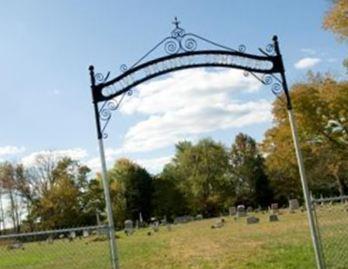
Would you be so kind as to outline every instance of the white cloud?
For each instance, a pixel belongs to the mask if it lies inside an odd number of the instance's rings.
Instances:
[[[88,155],[86,150],[79,148],[72,148],[74,149],[58,150],[46,150],[42,151],[34,152],[22,158],[22,161],[23,165],[27,166],[27,167],[35,165],[39,156],[50,156],[54,158],[55,159],[60,159],[64,157],[69,157],[74,160],[80,160],[87,157]]]
[[[232,100],[232,96],[244,92],[253,92],[261,88],[261,84],[255,79],[251,77],[244,77],[241,71],[235,70],[225,70],[217,72],[209,72],[203,69],[176,72],[166,78],[145,84],[137,89],[134,95],[126,100],[121,109],[123,114],[144,114],[147,118],[130,127],[125,136],[122,152],[131,152],[150,151],[172,145],[180,140],[187,139],[209,132],[234,127],[238,127],[265,122],[271,120],[271,105],[269,101],[263,100],[242,102],[236,99]]]
[[[299,61],[294,64],[295,68],[299,69],[303,69],[310,68],[320,63],[322,60],[319,58],[306,57],[299,60]]]
[[[0,156],[4,156],[15,155],[23,153],[26,151],[25,147],[8,146],[3,146],[5,147],[0,147]]]
[[[172,157],[173,156],[165,156],[163,157],[155,158],[141,159],[137,159],[135,162],[141,166],[147,169],[149,172],[154,173],[158,173],[162,170],[163,166],[171,161]]]
[[[122,151],[118,149],[107,148],[106,150],[105,148],[105,159],[108,165],[109,164],[113,162],[114,162],[117,157],[121,157]],[[85,163],[92,171],[96,172],[101,171],[101,161],[99,156],[90,159],[85,162]]]

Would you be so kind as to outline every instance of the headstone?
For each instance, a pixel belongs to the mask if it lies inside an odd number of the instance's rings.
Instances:
[[[70,232],[70,237],[73,239],[77,238],[76,237],[76,232],[72,231],[74,232]]]
[[[160,222],[156,221],[152,224],[152,228],[154,232],[158,232],[159,230],[159,223]]]
[[[232,216],[236,215],[237,209],[236,211],[236,207],[229,207],[229,215]]]
[[[259,223],[259,218],[258,218],[254,216],[249,216],[251,217],[247,217],[247,224],[254,224]]]
[[[237,208],[237,217],[245,217],[246,215],[245,206],[243,205],[238,205]]]
[[[183,216],[180,216],[175,218],[174,221],[175,224],[183,223],[187,223],[192,221],[195,219],[191,216],[187,215]]]
[[[275,214],[279,213],[278,203],[272,203],[271,206],[271,214]]]
[[[253,207],[249,206],[247,208],[247,213],[251,213],[253,211]]]
[[[125,226],[124,230],[127,235],[128,236],[133,234],[134,230],[133,225],[133,221],[128,219],[124,221],[124,226]]]
[[[290,199],[289,202],[289,209],[290,211],[294,211],[299,209],[299,203],[297,199]]]
[[[278,215],[272,214],[274,215],[270,215],[269,217],[269,221],[272,222],[279,221]]]
[[[202,214],[198,214],[197,216],[196,214],[195,220],[202,220],[203,219],[203,215]]]
[[[13,250],[20,249],[24,250],[25,249],[23,243],[19,242],[15,242],[13,243],[12,243],[9,245],[7,247],[8,250]]]
[[[161,221],[161,225],[166,225],[167,223],[167,219],[165,216]]]
[[[85,238],[89,236],[89,231],[87,230],[83,230],[83,237]]]
[[[46,239],[48,240],[46,240],[48,244],[53,244],[53,236],[51,235]],[[64,238],[64,234],[63,237],[60,238]]]
[[[225,220],[223,219],[219,219],[216,223],[211,226],[212,229],[218,228],[222,228],[224,226]]]

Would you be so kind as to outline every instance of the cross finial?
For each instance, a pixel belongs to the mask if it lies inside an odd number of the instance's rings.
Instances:
[[[176,16],[175,17],[173,23],[177,29],[178,27],[179,29],[180,20],[179,22]]]

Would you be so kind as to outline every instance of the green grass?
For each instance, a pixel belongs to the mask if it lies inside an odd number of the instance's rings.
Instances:
[[[149,269],[186,269],[190,268],[215,269],[246,269],[261,268],[288,269],[315,268],[314,259],[305,213],[300,213],[293,214],[285,213],[279,216],[280,222],[268,222],[268,216],[261,213],[257,215],[261,220],[259,224],[247,225],[244,218],[236,220],[226,217],[226,225],[220,229],[211,229],[210,226],[217,220],[211,219],[173,226],[170,232],[165,227],[161,227],[160,232],[147,236],[148,229],[137,230],[134,235],[127,237],[124,233],[119,233],[120,237],[117,241],[120,255],[121,268],[138,269],[144,268]],[[82,268],[87,269],[98,268],[109,268],[108,241],[93,242],[93,238],[72,241],[56,240],[54,244],[40,243],[25,244],[25,250],[7,250],[4,246],[0,246],[0,269],[41,269]]]

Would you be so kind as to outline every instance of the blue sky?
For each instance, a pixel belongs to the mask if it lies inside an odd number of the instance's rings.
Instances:
[[[342,60],[347,54],[347,44],[339,43],[331,33],[323,30],[321,25],[323,17],[330,4],[328,0],[258,1],[247,0],[241,1],[189,1],[185,0],[169,1],[74,1],[70,0],[52,1],[37,0],[29,1],[3,1],[0,10],[0,70],[1,76],[0,97],[0,160],[9,160],[31,162],[38,152],[54,150],[61,154],[67,154],[80,159],[94,168],[98,166],[96,136],[89,84],[88,67],[92,63],[98,71],[117,75],[121,64],[131,65],[155,44],[171,33],[173,16],[178,16],[183,28],[228,46],[237,48],[240,43],[246,44],[248,52],[257,52],[257,48],[268,44],[274,34],[278,34],[290,85],[304,79],[308,70],[330,72],[338,78],[343,78]],[[115,113],[108,129],[109,137],[106,141],[107,154],[109,162],[121,156],[126,156],[138,161],[155,173],[169,159],[173,152],[173,143],[181,139],[195,140],[201,137],[209,136],[227,144],[231,143],[238,132],[246,132],[261,142],[265,130],[271,126],[270,103],[274,99],[269,90],[244,80],[230,70],[216,70],[212,73],[204,69],[172,74],[139,88],[140,95],[128,98],[120,112]],[[216,113],[216,104],[229,108],[221,114]],[[182,90],[186,100],[179,99],[174,93]],[[148,97],[159,86],[163,93]],[[217,79],[223,84],[217,89],[213,82]],[[194,85],[199,77],[205,86]],[[207,90],[214,92],[203,98]]]

